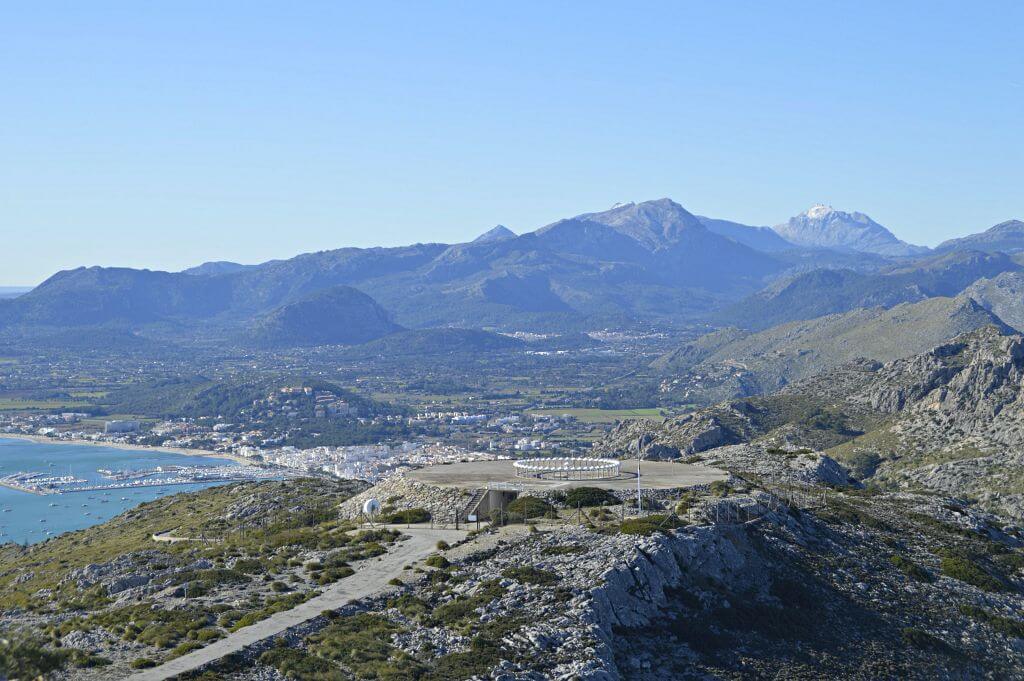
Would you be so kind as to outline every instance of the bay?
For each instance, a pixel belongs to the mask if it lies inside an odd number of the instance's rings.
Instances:
[[[98,491],[67,492],[62,494],[38,495],[0,486],[0,542],[35,543],[68,531],[85,528],[105,521],[141,503],[171,494],[201,489],[223,482],[208,482]],[[42,443],[0,436],[0,477],[19,472],[35,472],[58,476],[70,474],[94,484],[110,483],[98,474],[98,469],[120,470],[129,469],[144,469],[170,465],[193,466],[227,466],[239,464],[227,459],[186,455],[144,449],[124,449],[112,447],[58,442]]]

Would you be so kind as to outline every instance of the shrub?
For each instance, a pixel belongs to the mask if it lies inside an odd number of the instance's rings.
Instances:
[[[663,532],[683,526],[683,522],[674,516],[668,516],[655,514],[649,516],[637,518],[629,518],[620,523],[619,530],[624,534],[646,536],[652,535],[657,532]]]
[[[265,571],[265,566],[261,560],[252,558],[240,559],[236,560],[233,566],[233,569],[244,574],[257,574]]]
[[[619,499],[612,493],[604,489],[593,487],[579,487],[571,490],[566,494],[565,505],[571,508],[584,507],[591,507],[605,505],[616,505],[620,503]]]
[[[187,640],[174,648],[171,652],[171,657],[178,657],[203,647],[203,644],[194,640]]]
[[[441,569],[449,567],[450,563],[445,557],[439,554],[433,554],[424,561],[425,566]]]
[[[977,606],[971,605],[962,605],[959,609],[962,614],[971,618],[988,624],[996,631],[1012,638],[1024,638],[1024,622],[1004,616],[997,615]]]
[[[586,553],[587,549],[583,546],[572,544],[566,545],[556,545],[544,547],[541,552],[542,555],[549,556],[569,555]]]
[[[15,636],[3,632],[0,636],[0,676],[7,678],[41,678],[64,667],[67,653],[63,651],[56,651],[44,646],[41,641],[35,639]]]
[[[460,596],[434,609],[433,613],[433,619],[442,624],[450,627],[457,626],[476,619],[475,610],[488,604],[492,601],[502,596],[506,591],[497,580],[491,580],[481,584],[477,589],[476,593],[470,596]]]
[[[537,568],[533,566],[519,566],[505,569],[502,573],[503,576],[510,579],[514,579],[522,583],[544,586],[550,585],[558,582],[560,578],[553,572]]]
[[[943,574],[990,592],[1001,591],[1005,589],[1003,583],[988,573],[978,564],[964,557],[955,555],[947,555],[941,559],[940,568]]]
[[[309,654],[300,649],[281,647],[276,647],[261,654],[259,658],[260,663],[275,668],[284,676],[288,678],[316,681],[340,678],[340,670],[330,662]]]
[[[845,458],[844,462],[854,477],[859,480],[863,480],[872,476],[876,471],[883,460],[876,452],[858,451]]]
[[[144,658],[137,658],[132,661],[129,666],[133,669],[142,669],[151,668],[156,666],[156,662],[152,659],[143,657]]]
[[[509,515],[516,514],[528,519],[530,518],[541,517],[555,510],[551,505],[542,499],[530,496],[521,496],[509,503],[508,508]]]
[[[922,630],[912,627],[902,629],[901,636],[904,643],[919,649],[927,651],[938,651],[940,652],[948,650],[948,646],[944,642]]]
[[[324,659],[339,662],[356,674],[357,679],[414,679],[419,677],[423,670],[422,666],[391,643],[393,635],[402,631],[401,627],[380,616],[363,613],[336,619],[324,629],[308,638],[310,652]],[[344,678],[340,674],[332,678]],[[308,676],[297,676],[304,679]]]
[[[404,524],[410,524],[425,523],[431,521],[431,514],[426,509],[420,508],[413,508],[404,510],[396,511],[390,514],[382,516],[380,521],[385,523]]]
[[[727,496],[731,491],[731,487],[728,482],[721,480],[715,480],[709,486],[709,491],[713,496],[723,497]]]
[[[446,550],[450,548],[450,546],[447,542],[443,540],[439,540],[436,545],[437,550],[442,551]]]
[[[890,559],[891,563],[906,575],[920,582],[929,582],[933,581],[932,575],[927,571],[905,557],[898,555],[893,555]]]
[[[321,585],[326,585],[350,576],[355,572],[353,568],[346,566],[334,567],[328,568],[321,572],[316,578],[317,583]]]

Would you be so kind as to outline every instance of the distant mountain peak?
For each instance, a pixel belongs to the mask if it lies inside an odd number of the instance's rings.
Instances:
[[[517,236],[514,232],[505,226],[499,224],[475,238],[472,243],[494,242],[514,238]]]
[[[1013,253],[1024,250],[1024,222],[1015,219],[1011,219],[997,224],[982,232],[948,240],[936,247],[937,252],[968,249],[983,250],[989,252],[999,251]]]
[[[801,246],[830,248],[834,249],[874,253],[889,256],[905,256],[926,253],[928,249],[901,241],[892,232],[863,213],[839,211],[830,205],[818,203],[783,224],[773,227],[774,231],[788,241]]]
[[[617,204],[607,211],[579,215],[575,219],[605,225],[636,240],[648,248],[654,249],[678,240],[685,233],[703,233],[707,230],[698,219],[679,204],[668,198],[662,198],[638,203],[633,202]]]
[[[183,274],[202,276],[215,276],[225,274],[229,274],[255,268],[251,265],[245,265],[228,261],[210,261],[197,266],[182,270]]]
[[[801,214],[813,219],[819,219],[831,213],[836,212],[834,208],[830,205],[817,203]]]

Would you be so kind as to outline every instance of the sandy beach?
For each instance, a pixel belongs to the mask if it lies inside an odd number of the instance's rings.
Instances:
[[[156,446],[76,439],[65,439],[53,438],[46,436],[0,432],[0,439],[6,438],[27,440],[38,443],[47,444],[61,443],[66,444],[99,446],[126,450],[159,452],[177,454],[188,456],[197,456],[226,459],[244,465],[253,465],[253,460],[227,453],[195,449]]]

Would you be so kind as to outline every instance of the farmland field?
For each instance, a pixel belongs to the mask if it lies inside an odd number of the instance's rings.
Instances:
[[[660,420],[669,414],[663,410],[655,408],[633,409],[607,409],[585,408],[570,408],[566,409],[552,409],[532,410],[527,413],[534,415],[544,415],[553,416],[570,415],[583,422],[594,423],[611,423],[617,420],[637,419]]]

